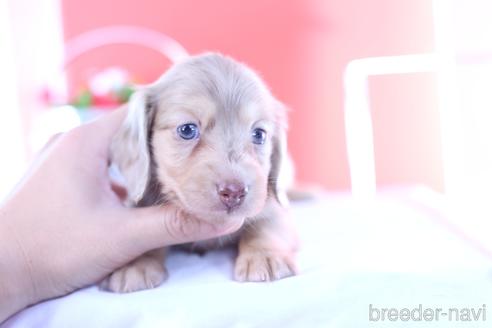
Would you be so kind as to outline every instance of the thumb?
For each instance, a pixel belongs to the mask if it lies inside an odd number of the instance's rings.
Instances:
[[[174,206],[169,205],[165,206],[157,206],[142,208],[128,208],[126,228],[124,230],[123,242],[127,242],[134,247],[133,251],[141,253],[157,248],[178,244],[214,238],[237,231],[242,225],[244,220],[239,218],[232,219],[222,223],[212,224],[188,214]]]

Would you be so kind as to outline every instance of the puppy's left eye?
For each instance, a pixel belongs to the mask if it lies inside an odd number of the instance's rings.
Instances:
[[[194,139],[199,137],[199,130],[196,124],[190,123],[186,123],[188,124],[184,124],[177,127],[177,132],[179,136],[183,139],[188,140]]]
[[[258,145],[264,144],[264,143],[266,139],[266,131],[260,128],[257,128],[253,130],[252,135],[252,142],[255,144],[260,144]]]

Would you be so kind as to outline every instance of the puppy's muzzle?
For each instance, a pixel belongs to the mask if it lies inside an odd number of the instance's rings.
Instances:
[[[248,192],[248,187],[244,183],[237,181],[228,181],[218,185],[217,188],[217,192],[221,201],[226,207],[229,212],[237,208],[243,203],[246,196]]]

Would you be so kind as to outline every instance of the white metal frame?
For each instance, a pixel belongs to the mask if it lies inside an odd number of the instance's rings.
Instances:
[[[368,90],[368,77],[377,75],[402,74],[437,71],[438,67],[436,55],[430,54],[412,55],[364,58],[351,61],[346,68],[344,76],[345,98],[345,125],[348,159],[350,172],[352,193],[355,197],[362,198],[373,197],[376,192],[376,175],[374,155],[373,129]]]
[[[462,185],[461,180],[463,176],[463,139],[461,133],[459,113],[457,108],[456,66],[450,26],[450,4],[444,0],[434,0],[433,3],[436,49],[434,53],[365,58],[353,60],[347,65],[344,75],[345,101],[345,123],[348,158],[350,171],[352,194],[357,198],[372,198],[376,193],[376,174],[374,156],[373,128],[370,108],[368,88],[368,78],[375,75],[406,74],[425,72],[437,72],[438,104],[439,108],[445,192],[449,194],[457,194]]]

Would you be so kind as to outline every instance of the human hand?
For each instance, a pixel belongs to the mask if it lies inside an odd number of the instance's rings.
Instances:
[[[63,295],[101,280],[109,273],[149,250],[169,245],[211,238],[232,232],[240,227],[242,220],[235,220],[217,227],[199,220],[171,205],[143,208],[126,208],[113,190],[108,175],[108,152],[112,137],[127,114],[125,109],[120,109],[100,119],[72,130],[51,143],[39,157],[25,177],[0,209],[0,322],[23,307],[46,299]]]

